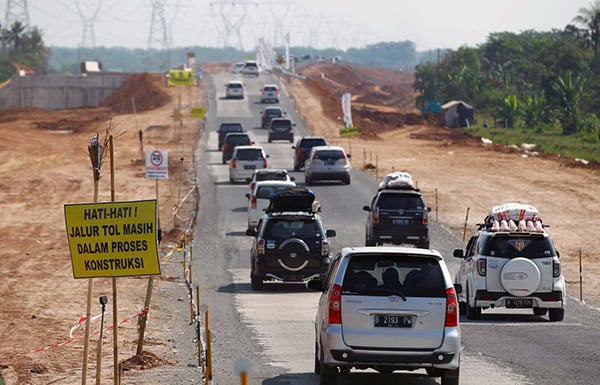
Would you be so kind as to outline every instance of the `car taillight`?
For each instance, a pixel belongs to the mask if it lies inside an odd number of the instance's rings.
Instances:
[[[250,191],[253,191],[255,186],[255,182],[252,182],[249,187],[250,187]]]
[[[256,195],[253,195],[250,201],[250,208],[252,209],[256,209],[257,199]]]
[[[267,159],[265,158],[263,158],[263,168],[267,168]]]
[[[236,168],[236,160],[234,157],[231,161],[231,168]]]
[[[264,254],[265,252],[265,240],[263,239],[259,239],[258,242],[257,249],[257,253],[260,254]]]
[[[338,285],[334,285],[332,289],[329,304],[329,313],[328,320],[329,324],[341,324],[341,296],[342,288]]]
[[[227,152],[226,151],[228,147],[228,144],[226,143],[224,144],[223,144],[222,148],[223,152]]]
[[[374,223],[378,223],[380,222],[379,217],[379,208],[377,207],[376,206],[373,210],[372,222]]]
[[[486,270],[487,268],[486,263],[486,259],[484,258],[477,260],[477,270],[479,275],[482,276],[486,276]]]
[[[330,252],[330,248],[329,241],[327,240],[322,240],[321,245],[322,245],[321,254],[324,256],[328,256]]]
[[[458,327],[458,308],[457,299],[454,287],[446,289],[446,312],[445,327]]]
[[[428,212],[426,208],[423,212],[423,220],[422,224],[427,225],[428,223]]]
[[[561,273],[560,261],[558,259],[554,259],[553,262],[553,277],[559,277]]]

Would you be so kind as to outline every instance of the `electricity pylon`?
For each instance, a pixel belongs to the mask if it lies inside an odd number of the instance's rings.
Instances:
[[[103,4],[103,0],[93,1],[95,0],[84,0],[86,1],[75,0],[75,4],[78,12],[82,20],[83,26],[82,37],[80,45],[82,47],[94,48],[96,46],[95,41],[94,24],[96,21],[97,16]],[[91,9],[91,15],[88,14]],[[83,6],[80,4],[83,3]]]
[[[169,42],[167,34],[167,26],[165,20],[164,7],[167,0],[151,0],[152,6],[152,16],[148,41],[148,48],[150,49],[155,47],[155,43],[160,49],[164,50],[169,48]]]
[[[210,2],[211,10],[218,10],[218,14],[222,21],[222,25],[216,24],[219,32],[222,47],[232,47],[237,48],[243,51],[243,40],[241,34],[241,30],[248,12],[248,7],[249,3],[258,4],[247,0],[222,0]]]
[[[4,23],[3,28],[9,29],[12,24],[17,21],[21,22],[24,26],[26,31],[30,31],[30,22],[28,10],[27,0],[7,0],[6,5]]]

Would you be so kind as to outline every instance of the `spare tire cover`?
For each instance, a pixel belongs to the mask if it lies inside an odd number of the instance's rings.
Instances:
[[[528,259],[519,257],[511,260],[503,266],[500,277],[502,285],[506,291],[512,295],[520,297],[527,296],[535,292],[540,283],[541,278],[541,274],[535,263]]]
[[[310,255],[310,251],[308,245],[303,240],[296,238],[290,238],[283,242],[279,247],[279,252],[280,258],[278,261],[283,268],[290,271],[298,271],[307,266]]]

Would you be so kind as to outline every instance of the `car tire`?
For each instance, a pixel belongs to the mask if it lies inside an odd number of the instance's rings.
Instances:
[[[417,243],[417,248],[425,249],[429,249],[430,245],[429,242],[419,242],[421,243]]]
[[[307,186],[311,186],[312,184],[313,183],[311,178],[307,177],[305,177],[305,183]]]
[[[319,352],[317,343],[315,340],[314,359],[314,373],[318,375],[320,374],[320,367]]]
[[[351,183],[351,179],[352,178],[348,177],[344,179],[343,178],[342,183],[346,185],[350,185]]]
[[[549,311],[549,317],[550,321],[555,322],[563,321],[564,317],[564,308],[550,308]]]
[[[222,164],[226,164],[227,162],[225,158],[223,156],[222,160]]]
[[[300,167],[296,165],[294,165],[293,170],[297,172],[298,171],[300,171]]]
[[[467,319],[472,320],[479,320],[481,317],[481,308],[476,306],[472,307],[470,306],[470,302],[469,289],[467,286],[467,296],[466,311]]]
[[[376,243],[367,238],[366,237],[365,246],[376,246]]]
[[[319,365],[319,372],[320,378],[319,385],[337,385],[337,372],[336,368],[329,367],[324,364],[323,354],[321,351],[320,356]]]
[[[251,284],[252,290],[257,291],[261,291],[263,288],[263,280],[255,275],[251,274]]]
[[[444,370],[442,371],[441,380],[441,384],[444,385],[459,385],[459,368],[455,369],[450,369]]]
[[[268,143],[272,143],[272,140],[269,136],[268,141]]]
[[[459,314],[462,315],[466,315],[467,309],[467,304],[464,302],[459,302]]]

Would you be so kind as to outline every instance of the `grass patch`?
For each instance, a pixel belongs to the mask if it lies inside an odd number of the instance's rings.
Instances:
[[[519,146],[523,143],[536,144],[534,151],[542,153],[559,155],[565,157],[583,159],[589,161],[600,162],[600,140],[597,135],[585,134],[562,135],[562,131],[560,127],[556,126],[549,126],[542,129],[535,129],[518,127],[512,128],[507,128],[491,126],[486,128],[480,123],[467,127],[456,129],[468,134],[489,139],[496,143],[507,145],[515,145]]]

